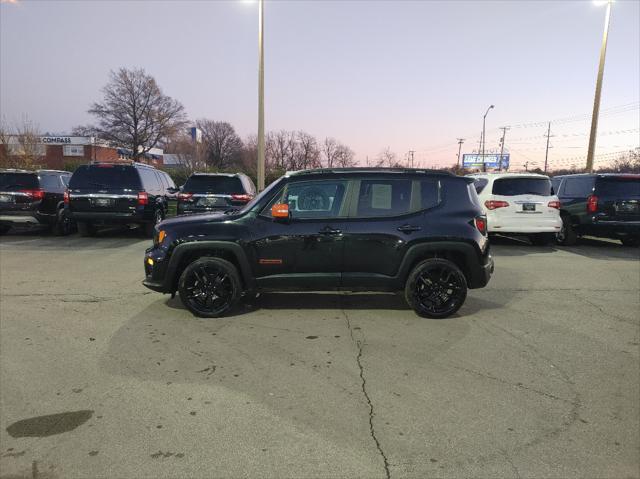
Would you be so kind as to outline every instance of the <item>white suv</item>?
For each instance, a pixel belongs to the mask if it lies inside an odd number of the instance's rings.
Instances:
[[[479,173],[470,175],[474,180],[477,193],[486,214],[489,233],[522,234],[528,236],[533,245],[544,245],[552,242],[562,226],[562,221],[560,215],[560,202],[554,193],[549,177],[543,175],[530,173]]]

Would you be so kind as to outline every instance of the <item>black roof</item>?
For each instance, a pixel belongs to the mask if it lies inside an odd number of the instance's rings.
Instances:
[[[636,173],[599,173],[583,173],[569,174],[553,176],[553,178],[579,177],[640,177],[640,175]]]
[[[444,170],[440,170],[413,168],[396,168],[374,167],[350,167],[348,168],[324,168],[304,170],[289,172],[288,171],[287,176],[300,176],[326,174],[383,174],[425,174],[432,175],[455,176],[451,172]]]
[[[33,173],[31,174],[44,173],[64,173],[71,174],[71,172],[63,170],[47,169],[30,170],[22,169],[0,169],[0,173],[15,173],[26,174]]]

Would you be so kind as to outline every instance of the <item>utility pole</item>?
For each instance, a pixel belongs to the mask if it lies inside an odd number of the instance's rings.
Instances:
[[[593,172],[593,166],[595,150],[596,139],[602,84],[606,52],[611,12],[612,0],[607,1],[607,7],[605,19],[605,25],[600,54],[599,64],[594,101],[592,118],[589,141],[588,147],[587,162],[586,166],[587,172]]]
[[[529,161],[526,161],[525,164],[525,171],[528,172],[528,169]]]
[[[548,125],[548,130],[546,135],[545,135],[547,139],[546,146],[545,160],[544,171],[546,174],[548,167],[548,159],[550,136],[551,138],[550,130],[551,122],[549,122]]]
[[[415,151],[413,150],[408,151],[409,155],[410,167],[413,168],[414,164],[414,155]]]
[[[262,191],[265,186],[265,134],[264,101],[264,5],[263,0],[259,0],[259,84],[258,129],[257,154],[258,158],[257,173],[258,191]]]
[[[501,147],[500,156],[498,162],[498,171],[502,171],[502,160],[503,156],[505,139],[506,133],[510,128],[511,127],[503,127],[499,128],[503,131],[503,134],[500,143],[501,143]]]
[[[458,143],[459,147],[457,158],[457,169],[460,170],[461,166],[461,161],[460,163],[461,157],[461,149],[463,142],[464,144],[465,139],[461,138],[457,138]]]
[[[490,110],[494,108],[494,106],[492,103],[487,109],[483,117],[482,143],[482,156],[483,168],[483,172],[486,172],[485,151],[486,137],[486,118]]]

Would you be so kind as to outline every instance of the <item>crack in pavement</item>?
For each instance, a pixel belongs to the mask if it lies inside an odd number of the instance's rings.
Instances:
[[[353,330],[351,326],[350,320],[343,306],[343,297],[341,294],[340,299],[340,305],[341,311],[346,321],[346,323],[352,342],[356,345],[358,352],[356,358],[356,362],[358,366],[361,383],[361,388],[364,396],[369,407],[369,425],[370,435],[374,442],[379,453],[383,460],[385,475],[386,479],[390,479],[391,478],[389,462],[383,450],[380,442],[376,435],[373,420],[375,414],[373,404],[367,391],[366,386],[366,380],[364,374],[364,368],[361,360],[363,352],[363,341],[354,338]]]

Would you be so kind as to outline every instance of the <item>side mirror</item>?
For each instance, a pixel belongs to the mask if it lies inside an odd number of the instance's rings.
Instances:
[[[276,204],[271,208],[272,218],[279,220],[288,220],[290,216],[288,204]]]

